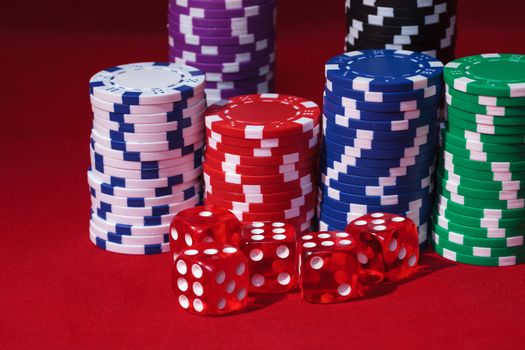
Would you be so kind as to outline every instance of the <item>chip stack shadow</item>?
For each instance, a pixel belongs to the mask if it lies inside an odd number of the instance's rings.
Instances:
[[[454,59],[454,55],[456,36],[456,6],[457,0],[346,0],[345,8],[347,23],[347,35],[345,41],[346,51],[350,51],[377,48],[382,49],[405,50],[420,52],[433,56],[446,63]]]
[[[206,203],[230,209],[240,221],[247,223],[258,221],[282,221],[293,225],[299,235],[310,230],[317,200],[317,161],[320,132],[320,109],[315,103],[299,97],[275,94],[254,94],[240,96],[221,101],[209,107],[205,117],[207,144],[203,168],[205,187]]]
[[[118,66],[106,69],[94,75],[90,81],[90,97],[93,114],[93,124],[90,143],[91,166],[88,172],[88,180],[91,197],[90,239],[96,246],[109,251],[127,254],[150,254],[169,251],[169,223],[178,211],[200,204],[202,197],[201,181],[204,140],[204,113],[206,106],[204,91],[204,73],[195,68],[174,63],[156,62],[146,62]]]
[[[438,137],[438,123],[443,94],[442,63],[433,57],[416,52],[375,49],[349,52],[330,59],[325,66],[326,83],[324,92],[323,119],[323,140],[321,156],[321,176],[319,196],[320,230],[344,230],[347,224],[358,217],[371,212],[385,212],[405,216],[413,220],[419,227],[420,244],[427,240],[427,223],[432,210],[435,160]]]
[[[186,64],[201,69],[206,75],[206,92],[208,104],[212,104],[220,100],[239,95],[271,92],[274,88],[275,40],[276,0],[170,0],[168,16],[169,56],[171,61]]]
[[[444,76],[446,87],[447,117],[441,133],[441,147],[437,178],[437,190],[438,196],[433,218],[432,235],[434,247],[437,253],[450,260],[477,265],[499,266],[514,265],[525,261],[525,110],[525,55],[493,53],[460,58],[445,65]]]

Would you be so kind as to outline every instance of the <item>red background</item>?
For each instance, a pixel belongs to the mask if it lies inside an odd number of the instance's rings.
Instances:
[[[105,252],[93,246],[87,237],[89,199],[85,172],[88,165],[88,144],[91,120],[88,96],[88,77],[102,68],[135,61],[166,60],[167,44],[165,31],[166,1],[61,1],[4,1],[1,5],[2,70],[0,87],[1,133],[1,162],[0,181],[2,185],[0,263],[0,347],[8,349],[34,348],[245,348],[387,348],[480,348],[522,349],[525,338],[523,315],[525,308],[525,267],[488,268],[454,264],[428,252],[421,257],[422,268],[416,277],[402,284],[381,286],[366,298],[339,305],[313,305],[302,302],[298,293],[260,300],[260,305],[238,315],[219,318],[197,317],[178,311],[169,283],[170,254],[158,256],[126,256]],[[324,61],[342,50],[345,30],[342,0],[309,1],[279,0],[278,24],[277,87],[279,92],[295,94],[321,102]],[[459,38],[456,52],[460,56],[485,52],[525,52],[524,4],[520,1],[497,1],[461,0],[459,6]]]

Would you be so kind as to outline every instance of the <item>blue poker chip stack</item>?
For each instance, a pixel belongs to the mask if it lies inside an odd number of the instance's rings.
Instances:
[[[240,95],[271,92],[274,88],[275,33],[276,0],[170,0],[168,16],[169,51],[170,60],[198,68],[206,73],[206,93],[209,106],[220,100]]]
[[[174,63],[156,62],[146,62],[118,66],[106,69],[94,75],[90,81],[90,97],[93,113],[93,124],[90,143],[91,166],[88,172],[88,180],[92,203],[89,233],[91,241],[99,247],[109,251],[127,254],[151,254],[169,251],[169,225],[173,217],[180,211],[200,204],[202,198],[201,179],[202,171],[201,166],[204,143],[204,112],[206,108],[204,89],[204,73],[195,68]]]
[[[330,59],[325,66],[326,83],[324,92],[323,141],[321,161],[321,169],[319,217],[321,230],[343,230],[349,222],[364,214],[371,212],[386,212],[407,216],[419,226],[420,242],[425,242],[428,234],[427,226],[432,209],[434,184],[433,178],[443,91],[443,64],[431,56],[416,52],[378,49],[348,52]]]

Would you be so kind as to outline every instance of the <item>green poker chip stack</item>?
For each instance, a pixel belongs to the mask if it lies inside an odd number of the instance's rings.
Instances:
[[[437,198],[432,219],[432,240],[437,253],[450,260],[468,264],[487,266],[502,266],[525,263],[525,55],[511,54],[484,54],[456,59],[444,67],[444,78],[446,86],[446,119],[441,130],[441,148],[437,173]]]

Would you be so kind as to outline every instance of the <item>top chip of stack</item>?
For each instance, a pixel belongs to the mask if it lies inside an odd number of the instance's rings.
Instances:
[[[206,75],[206,92],[209,105],[221,99],[246,94],[269,92],[273,90],[274,82],[276,0],[170,0],[168,19],[169,45],[170,60],[200,68]]]
[[[316,186],[316,176],[318,145],[320,133],[320,108],[314,103],[299,97],[275,94],[256,94],[240,96],[218,102],[207,110],[205,119],[206,125],[207,144],[204,167],[204,178],[206,190],[206,203],[228,208],[243,222],[280,220],[293,224],[299,233],[309,231],[314,214],[317,197]]]
[[[347,35],[346,40],[346,51],[379,48],[416,51],[436,57],[443,62],[447,62],[453,59],[456,36],[456,0],[346,0]]]
[[[204,73],[195,68],[174,63],[147,62],[123,65],[106,69],[94,75],[90,81],[90,96],[93,113],[93,125],[90,144],[91,166],[88,176],[92,205],[90,225],[90,238],[93,243],[108,251],[127,254],[151,254],[169,251],[169,223],[178,211],[197,205],[201,200],[201,165],[204,142],[204,113],[206,106],[204,91]]]
[[[432,228],[435,250],[447,259],[470,264],[496,266],[513,265],[525,261],[524,229],[525,225],[525,56],[514,54],[485,54],[456,59],[445,66],[444,77],[446,85],[447,119],[442,131],[442,149],[438,170],[438,195]]]
[[[320,206],[320,230],[343,230],[349,222],[364,214],[371,212],[388,212],[408,217],[418,224],[421,244],[426,241],[428,220],[432,209],[433,193],[433,175],[438,132],[438,122],[443,91],[442,74],[443,64],[433,57],[417,52],[376,49],[350,52],[331,58],[325,65],[326,84],[324,93],[323,140],[321,161]]]

